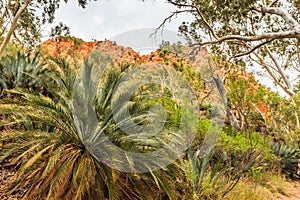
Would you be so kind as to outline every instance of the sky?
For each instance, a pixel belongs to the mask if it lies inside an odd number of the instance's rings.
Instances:
[[[71,35],[78,37],[86,41],[90,41],[93,39],[100,40],[109,39],[122,33],[138,29],[149,28],[153,29],[158,27],[166,17],[170,15],[172,11],[176,11],[176,8],[170,4],[164,3],[164,0],[148,0],[144,2],[140,0],[101,0],[90,2],[85,9],[78,7],[77,1],[73,0],[66,4],[62,1],[61,5],[56,14],[54,25],[62,22],[69,26],[71,31]],[[183,20],[191,19],[191,16],[184,14],[180,14],[177,18],[166,24],[165,29],[173,31],[177,31],[179,26]],[[52,27],[48,26],[45,29],[45,33]]]

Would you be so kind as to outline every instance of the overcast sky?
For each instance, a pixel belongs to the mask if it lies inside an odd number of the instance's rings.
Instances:
[[[85,9],[78,7],[77,1],[69,1],[68,5],[62,1],[60,9],[56,13],[55,24],[57,24],[61,21],[70,27],[71,35],[84,39],[86,41],[90,41],[93,39],[100,40],[109,39],[121,33],[143,28],[156,28],[171,12],[177,10],[174,6],[164,3],[164,0],[148,0],[144,2],[137,0],[97,0],[99,1],[89,3]],[[169,30],[176,31],[183,20],[191,19],[190,15],[182,14],[173,20],[164,27]],[[52,27],[48,26],[45,30],[49,30]]]

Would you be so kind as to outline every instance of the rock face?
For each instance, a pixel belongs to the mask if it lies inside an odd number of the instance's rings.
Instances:
[[[99,42],[85,42],[79,39],[73,38],[67,38],[69,39],[61,38],[57,38],[55,39],[49,39],[43,43],[41,44],[39,48],[43,49],[46,54],[52,56],[56,57],[57,56],[73,56],[75,55],[81,57],[79,58],[83,58],[85,57],[89,54],[91,50],[95,49],[98,43]]]
[[[126,48],[115,44],[111,41],[102,41],[86,42],[80,39],[74,38],[57,38],[53,39],[49,39],[43,43],[37,49],[41,51],[47,56],[56,57],[63,57],[69,59],[77,59],[82,60],[89,55],[92,50],[98,50],[105,54],[110,54],[114,59],[119,59],[123,57],[130,57],[127,55],[133,55],[137,54],[130,48]]]
[[[123,64],[128,63],[132,64],[137,63],[159,63],[164,62],[167,58],[170,62],[175,61],[181,59],[172,54],[166,55],[165,60],[159,55],[158,50],[147,55],[140,55],[131,48],[127,47],[120,46],[109,40],[103,41],[86,42],[80,39],[69,37],[71,38],[63,38],[49,39],[40,45],[37,49],[44,53],[44,55],[54,57],[64,57],[70,59],[75,59],[83,60],[93,50],[97,50],[105,54],[109,54],[114,60],[116,64]]]

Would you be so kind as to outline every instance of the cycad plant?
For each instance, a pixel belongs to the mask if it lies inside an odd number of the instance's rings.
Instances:
[[[44,93],[45,91],[44,82],[47,78],[49,74],[49,70],[42,63],[39,52],[32,54],[25,54],[18,52],[15,54],[7,56],[1,58],[0,63],[0,99],[9,98],[14,98],[13,94],[4,93],[5,90],[23,88],[25,88],[32,93]],[[27,126],[27,128],[32,127],[32,123],[22,123],[21,127],[22,126]],[[7,115],[0,115],[0,121],[7,119]],[[11,126],[6,126],[4,127],[0,127],[0,130],[3,130]]]
[[[18,51],[17,55],[12,55],[1,58],[0,63],[0,98],[3,94],[4,89],[26,88],[32,91],[41,92],[42,88],[42,83],[39,79],[47,77],[44,75],[47,73],[48,69],[47,70],[39,59],[39,52],[38,52],[31,56],[30,54],[23,54]]]
[[[4,193],[8,196],[15,193],[19,193],[23,199],[113,199],[176,199],[184,189],[184,185],[179,184],[184,178],[182,171],[178,165],[174,164],[159,170],[141,174],[137,173],[128,173],[117,170],[99,161],[86,147],[91,138],[96,138],[101,133],[111,135],[115,142],[124,141],[124,134],[116,128],[117,125],[113,119],[110,107],[111,95],[110,91],[125,71],[121,70],[110,70],[107,76],[100,81],[105,85],[98,90],[98,85],[92,77],[97,66],[101,70],[111,64],[108,59],[97,52],[93,52],[90,57],[85,60],[80,74],[89,78],[76,81],[77,70],[65,63],[64,70],[50,77],[51,81],[46,86],[50,95],[34,94],[28,89],[16,89],[5,91],[16,97],[2,100],[0,107],[0,114],[5,114],[11,116],[6,120],[1,122],[1,125],[16,124],[27,122],[35,124],[34,130],[26,130],[26,127],[8,130],[0,134],[0,165],[17,171],[10,180]],[[92,113],[96,115],[97,125],[101,124],[100,133],[98,126],[94,128],[95,122]],[[138,121],[138,115],[132,105],[131,111]],[[125,145],[139,144],[135,142],[121,143]],[[135,103],[124,101],[123,104],[130,105]],[[95,110],[90,109],[91,104],[95,105]],[[98,97],[94,100],[93,94]],[[94,64],[95,59],[99,65]]]
[[[216,153],[215,149],[209,149],[203,154],[201,150],[194,151],[193,149],[190,149],[188,155],[188,169],[186,170],[188,179],[193,188],[193,198],[198,200],[203,199],[217,199],[222,198],[232,190],[238,182],[241,174],[233,174],[233,167],[224,165],[222,158],[221,158],[213,164],[213,157]]]
[[[280,167],[283,173],[287,175],[287,176],[291,178],[295,178],[299,179],[300,178],[300,174],[296,173],[298,172],[298,162],[300,159],[300,149],[299,147],[295,147],[291,145],[287,145],[282,143],[276,143],[272,145],[272,150],[273,148],[274,153],[280,160]]]

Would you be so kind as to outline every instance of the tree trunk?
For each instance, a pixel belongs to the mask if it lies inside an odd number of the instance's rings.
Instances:
[[[25,2],[20,8],[14,17],[8,32],[2,43],[0,47],[0,58],[1,58],[4,52],[4,51],[8,44],[12,35],[13,35],[13,33],[17,25],[17,23],[20,17],[31,1],[32,0],[26,0]]]

